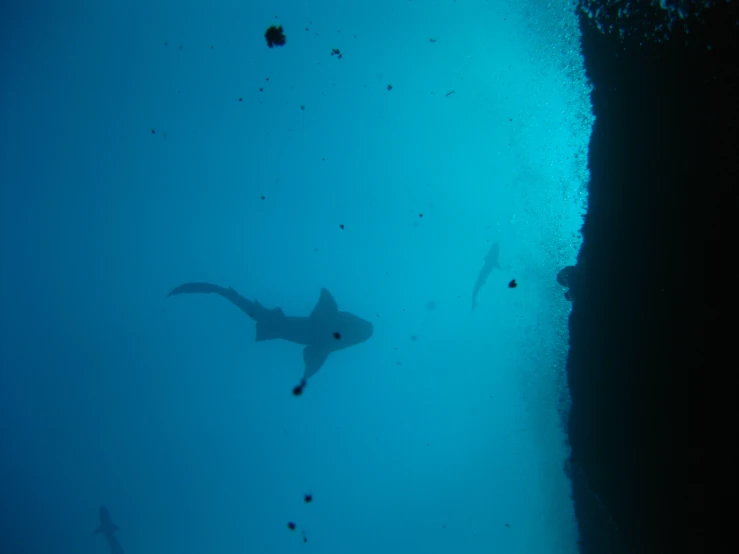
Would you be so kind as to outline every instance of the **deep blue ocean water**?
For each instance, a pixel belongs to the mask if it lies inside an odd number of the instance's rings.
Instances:
[[[592,123],[573,2],[455,0],[346,2],[31,2],[3,6],[0,19],[3,77],[0,93],[0,519],[3,553],[105,554],[111,550],[96,530],[100,505],[109,509],[125,554],[350,553],[575,553],[577,533],[563,462],[568,454],[562,425],[568,403],[564,372],[569,306],[555,280],[556,271],[575,260],[585,202],[586,150]],[[342,309],[373,322],[372,339],[332,354],[298,397],[291,393],[303,374],[302,346],[282,341],[255,342],[255,322],[215,295],[166,297],[171,288],[188,281],[211,281],[295,316],[308,316],[325,286]],[[470,311],[472,288],[492,243],[500,244],[500,269],[493,269]],[[272,25],[282,25],[287,44],[268,48],[263,34]]]

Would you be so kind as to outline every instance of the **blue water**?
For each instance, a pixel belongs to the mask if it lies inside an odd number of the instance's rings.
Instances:
[[[0,551],[7,553],[103,554],[110,550],[96,529],[100,504],[109,508],[124,553],[166,554],[448,552],[575,553],[577,533],[563,462],[567,455],[562,423],[568,397],[564,375],[569,307],[553,277],[577,255],[586,181],[586,148],[592,124],[572,2],[377,1],[360,6],[342,2],[132,2],[110,4],[95,2],[24,2],[4,6],[0,19],[3,82],[0,91],[0,445]],[[292,315],[309,315],[325,286],[343,309],[373,322],[372,339],[332,355],[299,397],[290,393],[303,373],[301,346],[281,341],[254,342],[254,322],[219,297],[165,295],[187,281],[213,281]],[[470,313],[471,290],[491,244],[499,241],[502,270],[494,270]],[[269,25],[282,25],[288,40],[284,47],[268,48],[263,35]]]

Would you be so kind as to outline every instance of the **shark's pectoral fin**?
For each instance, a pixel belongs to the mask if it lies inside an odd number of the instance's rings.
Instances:
[[[329,350],[314,346],[308,346],[303,350],[303,355],[305,364],[304,377],[307,380],[319,370],[325,362],[330,352]]]

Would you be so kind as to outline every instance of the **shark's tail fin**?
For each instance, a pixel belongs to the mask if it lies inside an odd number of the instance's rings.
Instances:
[[[257,321],[256,328],[256,341],[263,341],[281,338],[279,331],[283,326],[283,320],[286,318],[284,313],[279,307],[271,310],[264,309]]]

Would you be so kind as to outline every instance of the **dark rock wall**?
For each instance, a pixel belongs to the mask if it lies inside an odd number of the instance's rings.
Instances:
[[[646,39],[642,28],[659,27],[640,14],[639,31],[624,39],[616,32],[601,32],[595,19],[581,15],[582,45],[587,74],[594,86],[592,99],[596,120],[589,151],[589,204],[576,273],[570,284],[573,301],[568,377],[572,400],[568,431],[572,452],[567,468],[571,476],[583,553],[647,553],[727,551],[720,522],[707,514],[715,509],[714,494],[727,500],[735,496],[736,387],[733,383],[739,362],[718,358],[723,334],[739,325],[722,323],[736,300],[736,245],[730,238],[737,211],[739,92],[737,85],[739,5],[723,2],[695,17],[687,32],[678,24],[669,37]],[[711,546],[716,540],[723,544],[718,551]]]

